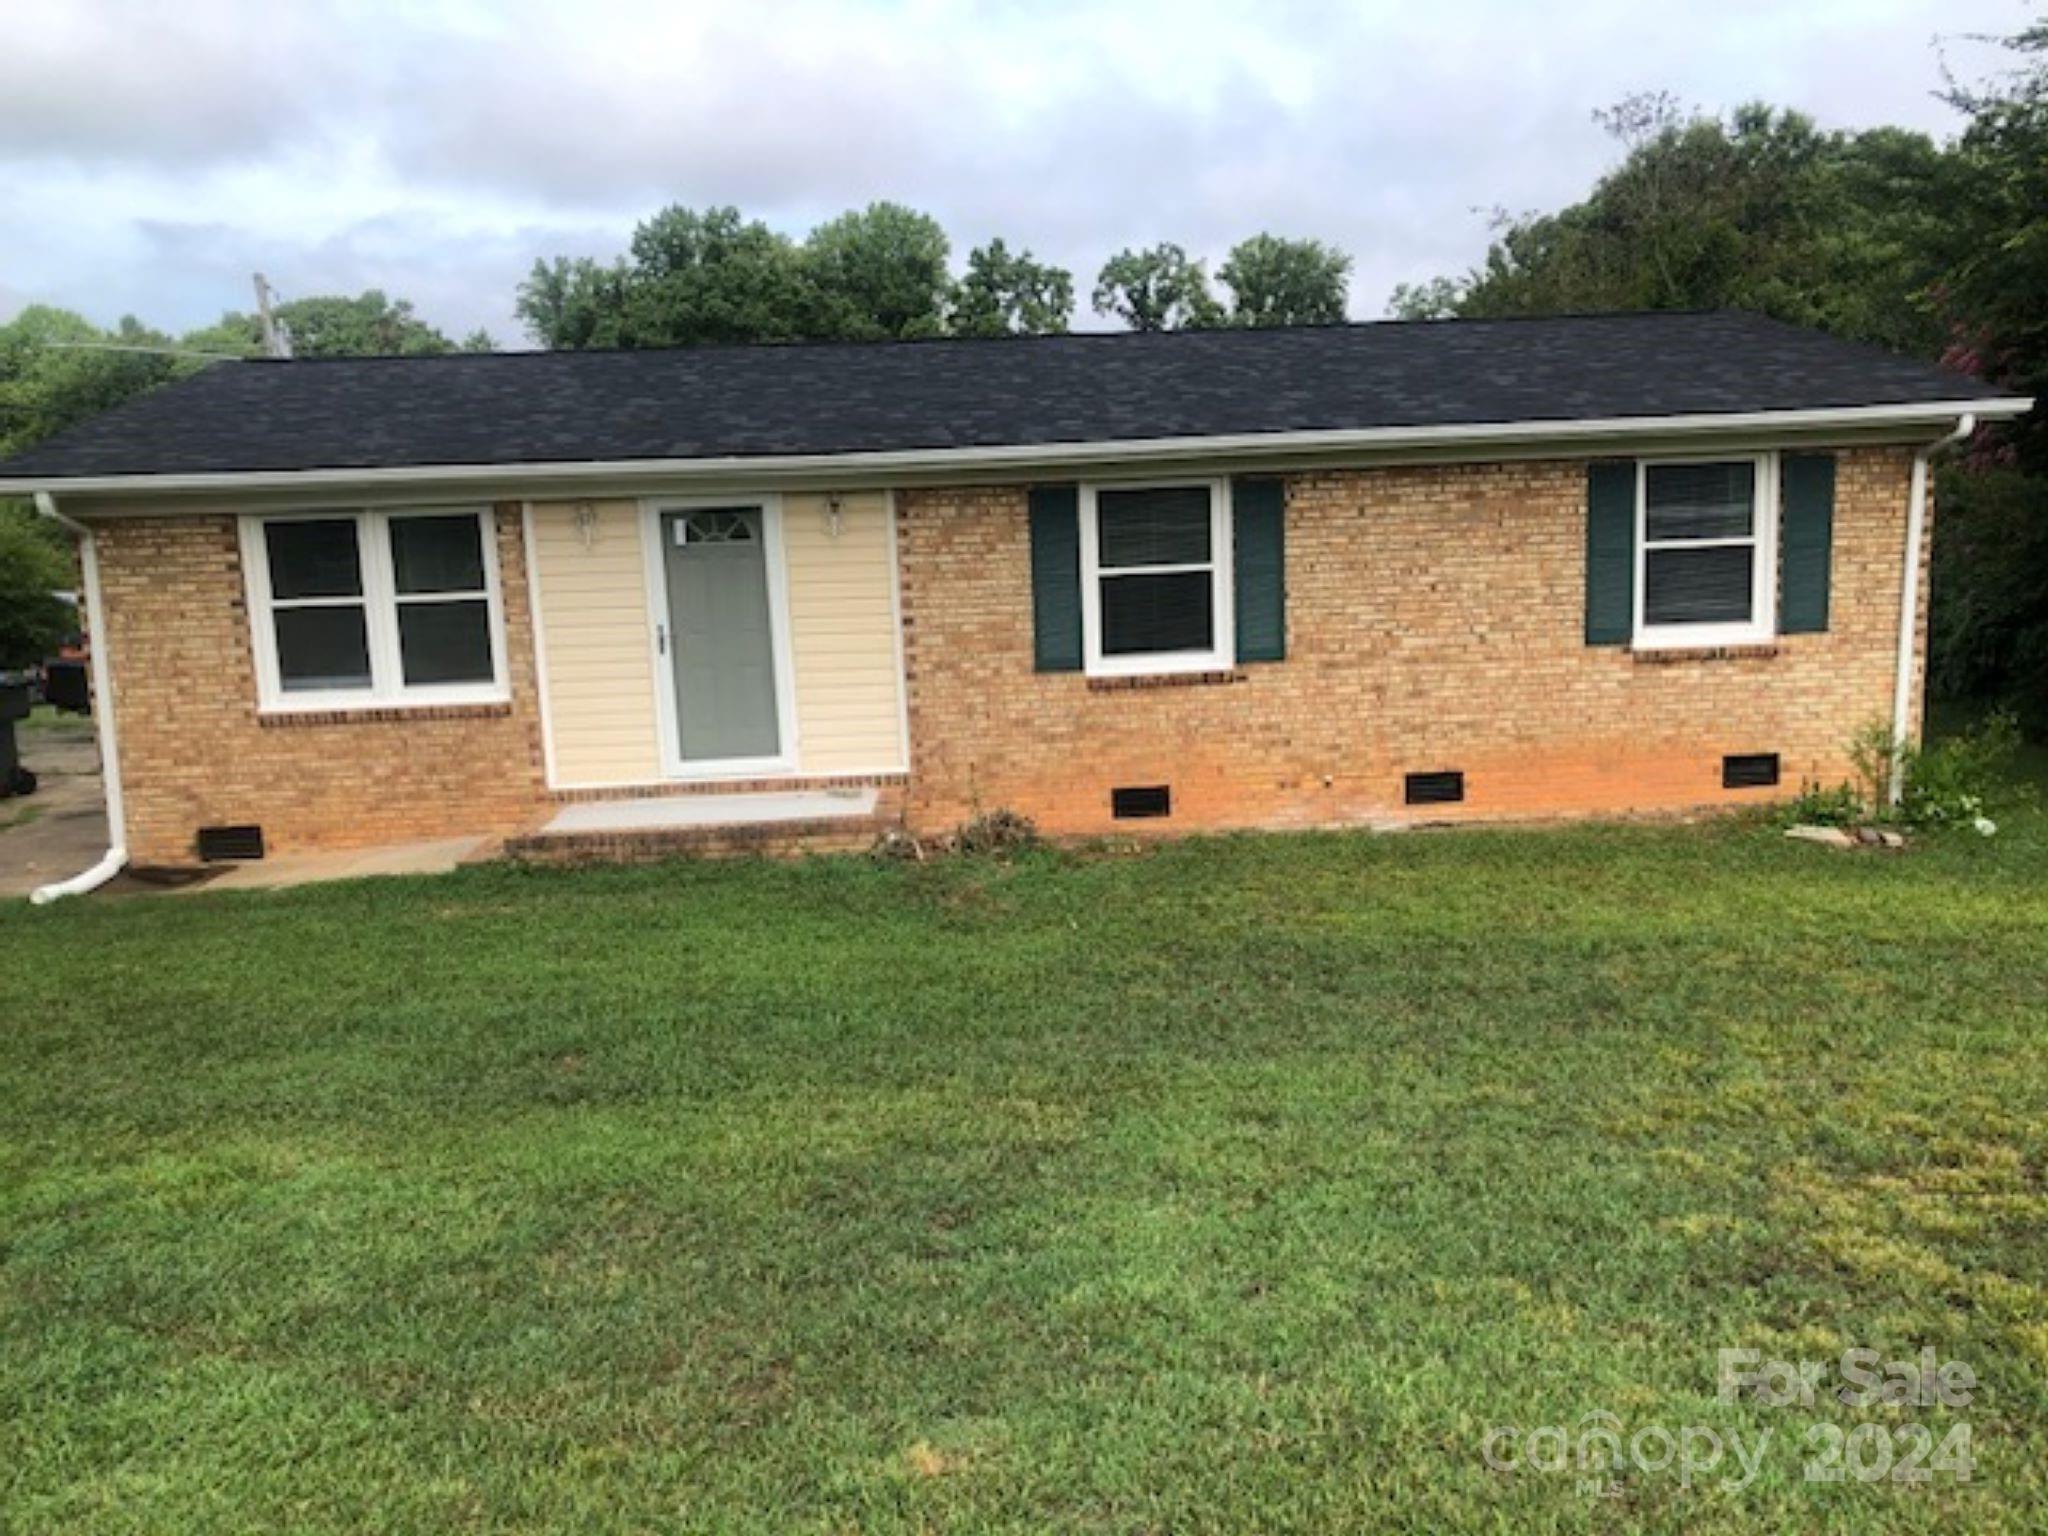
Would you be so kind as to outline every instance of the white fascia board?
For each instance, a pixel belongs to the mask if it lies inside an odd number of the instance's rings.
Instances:
[[[151,496],[325,492],[401,493],[410,489],[439,492],[486,486],[506,498],[629,484],[662,489],[778,483],[844,486],[1003,477],[1042,472],[1196,463],[1277,464],[1304,457],[1478,454],[1619,448],[1642,440],[1760,438],[1834,431],[1862,433],[1940,427],[1972,412],[1981,420],[2024,415],[2032,399],[1996,398],[1797,410],[1331,430],[833,454],[117,475],[0,480],[0,495]]]

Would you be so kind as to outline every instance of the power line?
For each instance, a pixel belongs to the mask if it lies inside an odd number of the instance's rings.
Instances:
[[[204,359],[210,361],[238,361],[245,360],[241,354],[202,351],[193,349],[130,344],[64,341],[49,341],[41,344],[48,349],[84,350],[157,355]]]

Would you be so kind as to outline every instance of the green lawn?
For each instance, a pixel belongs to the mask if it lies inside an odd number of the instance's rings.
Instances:
[[[496,870],[269,895],[99,900],[0,916],[0,1530],[1015,1531],[2042,1530],[2048,1498],[2048,825],[2023,817],[2004,833],[1891,855],[1830,853],[1740,827],[1223,839],[1156,851],[886,867],[855,859],[570,872]],[[1756,1480],[1738,1493],[1638,1470],[1595,1499],[1569,1474],[1486,1467],[1489,1426],[1576,1425],[1599,1409],[1623,1426],[1775,1433]],[[1793,1409],[1715,1400],[1717,1349],[1830,1361],[1851,1345],[1961,1359],[1982,1383],[1969,1409]],[[1970,1424],[1976,1476],[1914,1485],[1803,1482],[1808,1424]]]
[[[68,730],[75,734],[90,735],[94,724],[89,716],[60,711],[46,704],[39,704],[32,707],[27,717],[16,724],[21,733],[38,733],[48,730]]]

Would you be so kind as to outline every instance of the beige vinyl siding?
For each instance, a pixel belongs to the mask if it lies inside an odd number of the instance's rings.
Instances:
[[[901,677],[896,644],[895,575],[887,496],[879,492],[843,495],[838,534],[833,533],[824,495],[789,495],[784,500],[784,542],[787,567],[789,620],[799,741],[799,771],[808,774],[853,773],[898,770],[903,767]]]
[[[639,505],[632,500],[589,502],[595,518],[587,545],[576,519],[577,503],[535,503],[532,508],[534,569],[545,662],[555,785],[561,787],[643,784],[661,778],[658,728],[654,702],[646,577]]]

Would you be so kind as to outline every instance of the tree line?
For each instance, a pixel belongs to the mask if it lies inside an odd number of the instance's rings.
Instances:
[[[899,204],[881,201],[821,223],[799,242],[730,207],[664,209],[635,228],[627,253],[607,263],[585,257],[539,260],[518,290],[516,310],[531,339],[550,349],[798,341],[857,341],[1054,334],[1068,330],[1075,305],[1074,274],[996,238],[969,251],[961,277],[951,275],[949,238],[935,218]],[[1119,251],[1100,270],[1092,294],[1094,311],[1140,331],[1192,326],[1316,324],[1342,321],[1347,305],[1351,258],[1320,241],[1260,234],[1235,246],[1216,274],[1228,297],[1219,296],[1203,264],[1172,243]]]

